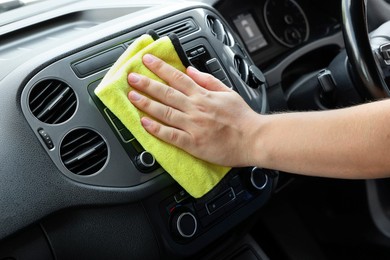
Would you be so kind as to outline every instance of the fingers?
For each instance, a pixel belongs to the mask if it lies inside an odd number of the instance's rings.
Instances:
[[[197,91],[200,91],[201,89],[198,85],[185,74],[158,58],[149,54],[143,55],[143,61],[146,66],[154,73],[172,87],[188,96],[192,94]]]
[[[199,71],[195,68],[191,66],[187,68],[187,75],[192,79],[198,84],[203,87],[211,91],[230,91],[230,89],[219,80],[213,76],[207,73],[204,73]]]
[[[164,62],[158,58],[150,54],[146,54],[143,58],[143,62],[148,68],[171,86],[185,94],[190,95],[196,91],[203,91],[198,85],[208,90],[213,91],[232,91],[220,81],[211,75],[207,73],[200,72],[195,68],[191,66],[187,68],[187,75],[179,71],[170,65]]]
[[[163,140],[163,141],[174,145],[182,149],[185,147],[187,147],[190,142],[190,136],[188,133],[172,127],[166,126],[149,118],[145,117],[141,118],[141,123],[147,132],[156,137],[159,139]]]
[[[132,104],[142,111],[148,114],[162,122],[166,124],[174,127],[180,129],[187,124],[188,124],[186,114],[170,106],[167,106],[161,103],[155,101],[134,91],[129,91],[128,97]]]
[[[173,107],[183,112],[183,108],[188,107],[188,100],[185,95],[181,92],[174,89],[173,88],[144,76],[134,73],[130,73],[128,77],[128,81],[131,86],[136,89],[143,93],[144,93],[165,104]]]
[[[143,56],[143,63],[154,73],[168,84],[167,85],[135,73],[130,73],[128,77],[128,81],[131,86],[140,92],[134,91],[129,91],[128,98],[135,107],[149,115],[156,120],[145,117],[141,118],[141,123],[146,130],[151,134],[164,141],[170,143],[183,149],[187,149],[191,144],[193,137],[190,130],[194,128],[194,124],[191,120],[195,112],[199,110],[199,102],[204,103],[204,94],[210,93],[210,91],[222,91],[227,92],[232,91],[221,82],[209,74],[200,72],[194,68],[190,67],[187,70],[188,75],[180,71],[161,60],[151,55],[147,54]],[[147,96],[139,94],[139,92],[147,94]]]

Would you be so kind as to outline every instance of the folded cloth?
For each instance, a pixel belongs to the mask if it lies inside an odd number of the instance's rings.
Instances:
[[[149,35],[143,35],[132,43],[125,52],[112,67],[95,90],[97,96],[118,118],[133,135],[143,147],[153,155],[158,163],[194,198],[200,198],[212,189],[226,174],[231,168],[221,166],[206,162],[195,157],[178,148],[164,142],[149,134],[142,126],[140,120],[145,114],[132,105],[127,96],[131,89],[127,81],[127,77],[130,72],[135,72],[164,83],[164,81],[145,67],[142,61],[142,57],[146,54],[151,54],[163,60],[183,72],[190,63],[188,60],[177,36],[171,35],[155,39]]]
[[[154,41],[157,37],[156,35],[152,34],[144,34],[135,40],[131,45],[118,59],[115,63],[106,74],[100,84],[105,86],[105,80],[111,80],[114,75],[119,69],[123,67],[130,57],[132,57],[138,52]]]

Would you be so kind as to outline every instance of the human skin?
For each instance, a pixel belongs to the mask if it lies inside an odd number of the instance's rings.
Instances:
[[[129,100],[139,109],[151,116],[141,118],[141,124],[151,134],[164,141],[176,146],[201,159],[225,166],[239,167],[246,166],[255,166],[306,175],[354,179],[381,178],[390,176],[390,161],[387,155],[390,150],[390,100],[373,102],[348,108],[324,111],[287,113],[261,115],[252,110],[239,95],[209,74],[200,72],[189,66],[184,74],[154,56],[148,54],[143,57],[144,64],[153,72],[165,81],[167,85],[158,82],[141,75],[130,73],[128,79],[129,84],[135,89],[128,94]],[[145,94],[153,98],[148,98]]]

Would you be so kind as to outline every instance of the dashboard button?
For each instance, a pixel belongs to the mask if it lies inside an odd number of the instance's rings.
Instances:
[[[250,179],[252,186],[257,190],[263,190],[266,186],[267,185],[269,180],[267,174],[264,173],[263,169],[256,167],[254,167],[251,172]]]
[[[197,50],[198,53],[201,54],[202,54],[206,52],[204,47],[199,47]]]
[[[235,194],[232,188],[230,188],[217,198],[207,204],[207,209],[209,213],[209,214],[213,214],[216,211],[221,208],[235,199]]]
[[[222,83],[224,83],[227,87],[232,88],[232,85],[228,79],[227,78],[223,80],[222,79]]]
[[[217,78],[222,81],[223,79],[224,81],[227,77],[226,73],[222,70],[219,70],[212,73],[216,78]]]
[[[53,149],[54,147],[54,146],[53,142],[51,138],[45,130],[41,129],[39,129],[38,132],[41,138],[49,150]]]
[[[249,68],[249,86],[253,87],[251,88],[256,88],[266,83],[266,80],[264,75],[258,67],[254,65],[251,65]]]
[[[180,191],[174,195],[174,198],[177,203],[179,203],[183,201],[188,198],[189,198],[189,194],[184,190],[182,190]]]
[[[194,215],[194,214],[188,211],[183,211],[185,212],[176,213],[172,213],[174,214],[171,221],[171,232],[172,232],[174,236],[181,238],[192,238],[196,233],[198,229],[198,223],[197,219]]]
[[[134,137],[131,133],[127,128],[126,128],[119,130],[119,132],[121,136],[122,137],[124,142],[130,142]]]
[[[136,166],[141,170],[146,171],[144,170],[148,170],[151,168],[155,165],[155,159],[153,155],[150,152],[144,151],[143,152],[139,154],[136,158],[135,163],[136,161]]]
[[[206,60],[205,66],[206,64],[207,70],[211,73],[212,73],[216,71],[218,71],[222,69],[221,65],[217,59],[215,58],[213,58],[211,59],[207,61]]]

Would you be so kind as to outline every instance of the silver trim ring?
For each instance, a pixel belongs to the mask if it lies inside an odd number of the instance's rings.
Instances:
[[[155,163],[155,159],[153,155],[149,152],[148,151],[144,151],[139,155],[139,159],[142,165],[146,167],[152,167]],[[144,154],[149,154],[151,155],[153,160],[152,163],[146,163],[143,159],[143,155],[146,155]]]
[[[185,238],[190,238],[194,236],[197,230],[197,221],[195,217],[192,213],[188,212],[183,212],[185,213],[181,213],[178,218],[176,224],[177,229],[180,235]],[[187,215],[188,215],[193,218],[195,226],[193,231],[190,235],[186,235],[182,230],[179,224],[180,224],[182,218],[186,216]]]
[[[268,183],[268,175],[264,173],[263,173],[265,177],[265,180],[263,185],[261,186],[259,186],[255,183],[254,178],[254,174],[256,174],[256,170],[261,170],[261,168],[255,167],[254,167],[251,172],[251,175],[250,180],[252,185],[258,190],[263,190],[266,186]]]

